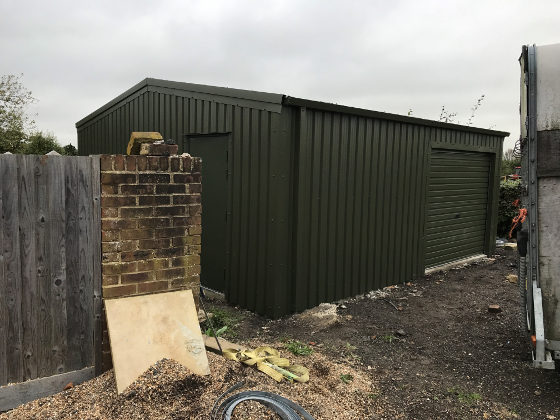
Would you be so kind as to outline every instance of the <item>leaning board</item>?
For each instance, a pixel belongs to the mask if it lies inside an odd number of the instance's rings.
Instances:
[[[181,290],[156,294],[105,300],[108,328],[118,393],[125,389],[154,363],[164,358],[172,359],[182,364],[195,374],[206,375],[210,374],[204,343],[198,322],[192,290]]]

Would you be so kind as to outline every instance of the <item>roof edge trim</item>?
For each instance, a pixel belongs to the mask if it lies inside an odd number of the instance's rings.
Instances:
[[[401,115],[341,105],[318,101],[304,99],[295,97],[285,96],[282,105],[307,107],[314,109],[362,116],[367,117],[401,122],[426,126],[437,127],[459,130],[463,131],[481,133],[501,137],[507,137],[511,134],[508,132],[494,130],[437,121],[420,118]]]

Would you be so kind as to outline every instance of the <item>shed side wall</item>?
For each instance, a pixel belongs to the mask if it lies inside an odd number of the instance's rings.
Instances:
[[[424,229],[427,177],[429,172],[431,147],[448,148],[495,153],[494,165],[498,170],[503,139],[485,134],[462,132],[436,127],[428,127],[299,107],[296,118],[298,123],[295,163],[295,196],[297,200],[294,206],[293,294],[292,310],[300,311],[318,304],[356,295],[375,289],[412,280],[424,274]],[[497,193],[498,179],[491,173],[493,180],[489,188],[491,221],[487,234],[485,252],[491,252],[496,226]]]

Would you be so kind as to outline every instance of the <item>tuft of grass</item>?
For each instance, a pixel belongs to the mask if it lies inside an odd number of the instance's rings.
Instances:
[[[295,355],[302,356],[306,356],[310,355],[313,351],[311,347],[304,343],[297,340],[287,340],[285,344],[285,348],[293,354]]]
[[[388,342],[389,343],[393,343],[391,342],[397,338],[393,335],[391,334],[387,334],[389,335],[386,335],[382,337],[384,341]]]
[[[474,392],[471,393],[465,392],[457,388],[453,387],[447,390],[449,394],[453,395],[454,396],[462,403],[471,405],[481,400],[482,396],[478,393]]]
[[[235,314],[224,309],[218,308],[211,308],[210,311],[213,315],[211,319],[214,328],[216,332],[216,336],[220,337],[235,338],[237,334],[236,329],[239,322],[242,318],[239,314]],[[213,336],[212,329],[208,320],[205,320],[201,325],[202,329],[204,330],[206,335]]]
[[[340,377],[341,381],[347,384],[353,381],[353,376],[350,374],[341,374]]]

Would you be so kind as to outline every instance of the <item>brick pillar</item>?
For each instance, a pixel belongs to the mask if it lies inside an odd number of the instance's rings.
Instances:
[[[201,239],[201,159],[188,156],[141,156],[101,155],[102,259],[103,298],[111,298],[178,289],[192,289],[198,306]],[[106,342],[103,350],[109,351]],[[110,366],[104,363],[105,371]],[[110,363],[110,352],[107,358]]]

